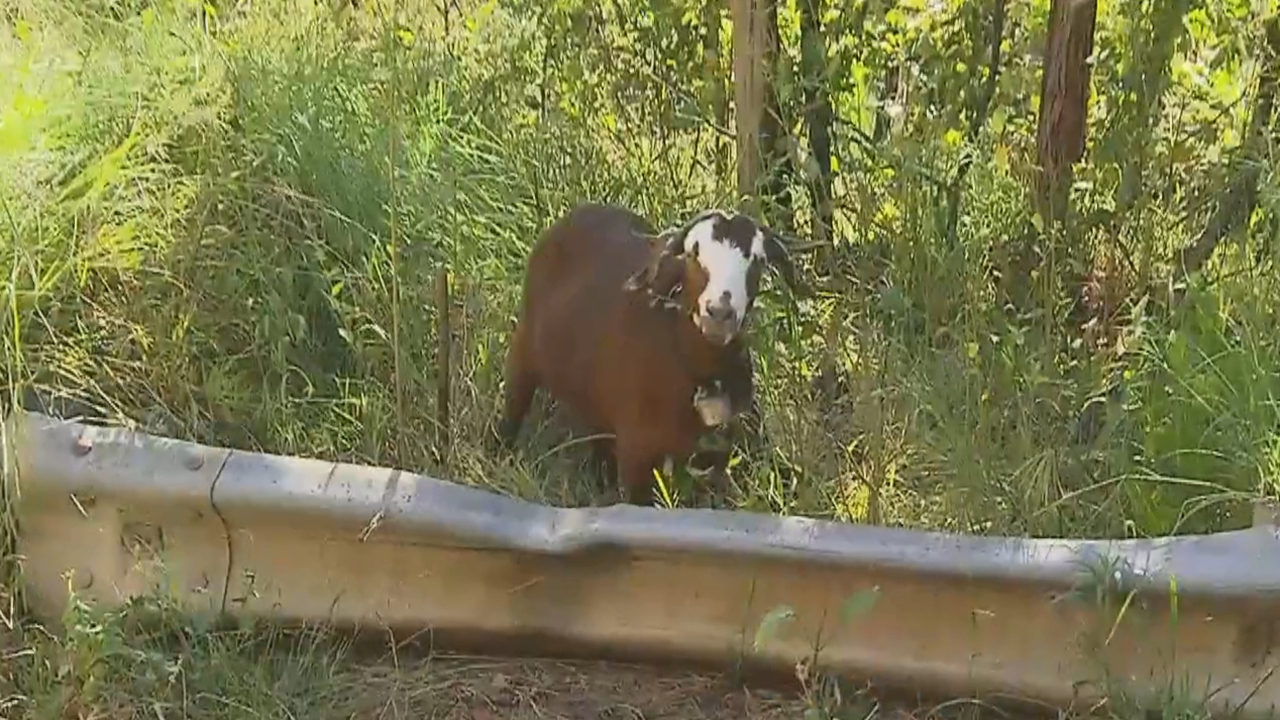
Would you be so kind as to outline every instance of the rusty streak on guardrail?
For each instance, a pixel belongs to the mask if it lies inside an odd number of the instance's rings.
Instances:
[[[1003,693],[1065,706],[1104,694],[1103,674],[1154,707],[1174,686],[1197,698],[1213,691],[1212,708],[1267,715],[1280,695],[1271,636],[1280,634],[1280,539],[1271,520],[1246,531],[1151,540],[1087,541],[966,536],[724,511],[609,507],[560,510],[398,470],[228,450],[22,413],[10,419],[20,486],[18,513],[25,584],[36,612],[55,618],[68,601],[67,571],[77,593],[113,605],[163,583],[186,608],[287,620],[430,629],[439,637],[480,639],[496,652],[523,637],[578,654],[789,668],[821,647],[818,662],[825,669],[928,692],[961,696]],[[766,642],[756,645],[758,627],[780,620],[783,605],[793,613]],[[878,594],[859,616],[840,619],[851,597],[864,601],[873,587]]]

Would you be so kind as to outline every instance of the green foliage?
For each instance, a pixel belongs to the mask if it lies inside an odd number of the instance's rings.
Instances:
[[[781,628],[795,619],[794,609],[784,604],[771,609],[761,620],[753,636],[752,648],[758,651],[773,640]]]
[[[667,225],[700,207],[733,203],[734,175],[710,86],[729,90],[729,24],[688,0],[540,3],[487,1],[441,9],[405,0],[337,10],[324,4],[68,3],[21,0],[6,6],[0,46],[0,146],[7,385],[63,396],[158,432],[226,445],[409,467],[551,503],[584,503],[599,492],[581,479],[583,455],[544,407],[531,419],[533,444],[513,460],[494,457],[480,443],[500,405],[501,369],[524,257],[540,230],[576,202],[624,203]],[[834,258],[806,267],[819,296],[794,305],[771,293],[762,301],[755,344],[768,453],[734,465],[729,506],[982,533],[1142,535],[1238,527],[1249,499],[1273,487],[1278,451],[1275,403],[1275,175],[1266,166],[1257,209],[1175,307],[1161,290],[1178,248],[1199,233],[1239,149],[1264,55],[1259,14],[1243,5],[1103,3],[1099,10],[1088,155],[1078,167],[1068,236],[1043,237],[1028,203],[1034,140],[1046,2],[1008,4],[1000,73],[989,121],[974,129],[978,91],[988,74],[990,3],[822,5],[823,37],[802,36],[796,3],[779,5],[778,111],[801,140],[791,160],[811,174],[804,86],[826,88],[834,105]],[[447,464],[436,458],[434,278],[439,267],[451,270],[456,371]],[[964,157],[977,158],[963,185],[955,246],[945,239],[947,189]],[[812,392],[833,323],[839,397],[825,405]],[[790,187],[792,232],[809,234],[815,222],[802,181]],[[1105,317],[1081,308],[1077,297],[1090,272],[1111,305]],[[707,18],[722,23],[715,76],[704,62]]]
[[[245,717],[337,717],[336,706],[354,703],[337,688],[351,683],[344,645],[320,629],[287,630],[268,626],[214,628],[157,597],[142,597],[115,611],[99,611],[73,595],[55,636],[30,627],[24,634],[25,651],[9,651],[0,673],[0,689],[10,692],[0,698],[7,717],[26,718],[75,717],[103,713],[116,717],[171,716],[198,718]]]
[[[842,603],[839,617],[842,624],[848,624],[871,610],[879,599],[879,586],[870,588],[859,591],[848,598]]]
[[[1142,445],[1139,451],[1145,482],[1129,487],[1135,522],[1142,526],[1169,527],[1204,532],[1232,521],[1221,505],[1212,503],[1213,498],[1272,491],[1276,469],[1272,460],[1278,420],[1276,401],[1280,369],[1271,346],[1270,333],[1257,331],[1268,323],[1267,313],[1248,304],[1234,310],[1225,306],[1229,300],[1221,294],[1193,288],[1182,311],[1163,337],[1148,339],[1135,368],[1142,381],[1135,384],[1137,398],[1134,419],[1141,429]]]

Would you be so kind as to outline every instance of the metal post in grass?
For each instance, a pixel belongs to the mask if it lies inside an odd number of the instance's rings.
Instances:
[[[450,434],[451,350],[452,331],[450,313],[451,304],[448,266],[443,264],[436,270],[434,302],[436,306],[437,318],[436,328],[437,346],[436,431],[435,445],[439,463],[446,468],[449,460]]]
[[[398,170],[400,131],[401,126],[398,90],[400,48],[394,25],[395,7],[393,2],[389,15],[383,17],[382,37],[383,49],[391,65],[385,81],[386,100],[390,116],[390,125],[387,140],[387,155],[389,248],[392,331],[391,335],[392,353],[396,456],[402,459],[406,452],[404,406],[404,377],[402,372],[399,246],[398,189]]]
[[[437,462],[442,469],[447,469],[450,461],[451,448],[450,401],[452,373],[451,352],[452,342],[451,303],[449,263],[454,253],[445,253],[436,271],[434,285],[434,302],[437,314],[436,329],[437,348],[436,355],[436,378],[435,449]],[[448,2],[441,4],[443,19],[443,42],[445,51],[451,62],[455,60],[451,37],[450,7]],[[450,202],[447,209],[451,215],[456,210],[456,203]],[[455,198],[458,191],[455,177],[453,191]],[[450,225],[457,228],[456,216]]]

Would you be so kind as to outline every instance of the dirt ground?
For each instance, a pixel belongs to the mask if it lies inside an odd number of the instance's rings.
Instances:
[[[806,705],[797,698],[743,690],[718,677],[695,675],[665,676],[644,668],[598,663],[539,661],[450,660],[423,661],[413,668],[368,668],[363,707],[351,708],[354,717],[383,720],[403,718],[433,718],[445,720],[800,720]]]
[[[67,680],[50,674],[70,658],[60,650],[46,648],[47,658],[0,629],[0,717],[188,717],[194,720],[225,720],[248,717],[327,720],[804,720],[813,718],[847,720],[1010,720],[1010,714],[984,712],[983,703],[958,701],[934,705],[879,698],[844,683],[838,692],[829,680],[809,689],[807,698],[798,693],[745,688],[722,675],[604,662],[453,657],[345,658],[280,654],[295,659],[274,666],[270,658],[253,652],[160,656],[180,680],[135,672],[151,667],[146,662],[108,668],[86,706],[84,682],[67,691]],[[134,649],[115,652],[116,661],[148,654]]]

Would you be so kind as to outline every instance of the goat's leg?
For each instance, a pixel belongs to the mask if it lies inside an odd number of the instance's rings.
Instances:
[[[731,457],[731,449],[709,449],[694,453],[689,462],[690,467],[706,480],[697,484],[699,489],[707,492],[715,505],[728,492],[728,472],[727,468]]]
[[[634,445],[619,442],[616,446],[618,477],[628,504],[643,506],[652,506],[655,499],[653,471],[659,460],[659,456]]]
[[[596,466],[600,473],[603,488],[615,487],[618,479],[618,466],[613,438],[601,438],[592,442],[592,453]]]
[[[506,449],[512,448],[523,421],[531,405],[533,397],[539,383],[529,358],[528,347],[530,342],[526,325],[522,322],[517,325],[505,362],[505,391],[503,416],[498,425],[496,435],[501,446]]]

